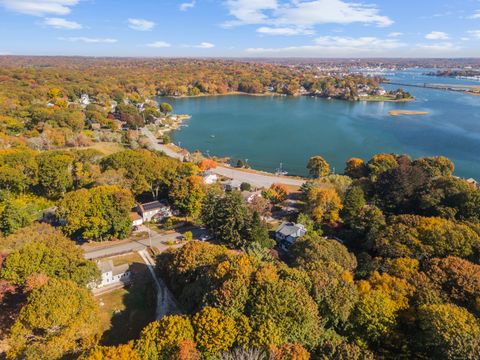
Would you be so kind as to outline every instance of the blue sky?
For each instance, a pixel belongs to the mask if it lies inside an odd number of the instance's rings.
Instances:
[[[476,57],[480,56],[480,0],[294,0],[97,0],[0,0],[0,54],[27,55],[153,56],[298,57]]]

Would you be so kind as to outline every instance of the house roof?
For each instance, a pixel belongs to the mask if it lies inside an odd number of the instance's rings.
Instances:
[[[130,212],[129,214],[130,218],[132,221],[137,220],[143,219],[141,218],[143,217],[136,212]]]
[[[306,231],[304,225],[300,224],[296,224],[292,222],[282,222],[282,224],[277,228],[276,232],[281,234],[286,237],[289,236],[295,237],[299,237],[304,235]]]
[[[233,188],[239,188],[241,186],[241,182],[237,180],[230,180],[226,182],[225,181],[225,185],[227,185]]]
[[[147,211],[155,210],[156,209],[160,209],[164,207],[164,205],[158,201],[154,201],[148,203],[140,204],[140,209],[142,212]]]
[[[113,261],[111,260],[107,260],[105,261],[99,261],[98,260],[97,265],[100,270],[102,274],[110,272],[112,272],[112,275],[117,275],[122,274],[128,271],[129,265],[130,264],[124,264],[116,266],[113,265]]]

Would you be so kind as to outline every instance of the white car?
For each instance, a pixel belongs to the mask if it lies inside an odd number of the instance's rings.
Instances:
[[[200,238],[201,241],[207,241],[213,239],[213,237],[211,235],[207,234],[203,234]]]

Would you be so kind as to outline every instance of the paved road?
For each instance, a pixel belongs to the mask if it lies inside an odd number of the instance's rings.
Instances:
[[[130,252],[140,251],[145,249],[150,246],[150,245],[159,249],[159,251],[164,251],[169,247],[166,242],[180,239],[183,235],[177,232],[171,234],[161,235],[152,231],[151,232],[151,238],[120,243],[105,247],[93,249],[84,248],[86,259],[93,259],[117,255]],[[192,233],[194,239],[199,239],[202,235],[206,233],[204,229],[189,229]]]
[[[261,188],[265,187],[266,188],[270,187],[273,183],[280,183],[288,185],[301,186],[305,181],[305,180],[266,174],[258,173],[254,173],[233,168],[226,166],[219,166],[215,169],[211,170],[219,175],[233,179],[241,182],[245,182],[249,183],[255,187]],[[143,135],[148,138],[153,149],[164,152],[167,156],[183,160],[184,156],[181,154],[174,151],[167,146],[158,143],[158,141],[150,130],[145,127],[141,129]]]

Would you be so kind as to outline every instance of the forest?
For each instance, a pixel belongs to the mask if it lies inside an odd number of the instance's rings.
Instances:
[[[342,174],[333,174],[326,158],[314,156],[305,163],[311,177],[295,193],[301,211],[282,219],[302,224],[307,232],[283,252],[274,241],[275,224],[268,223],[273,213],[291,194],[286,185],[274,184],[249,203],[238,190],[225,191],[220,184],[205,184],[200,174],[218,165],[211,159],[193,158],[185,163],[150,150],[137,129],[173,112],[170,106],[147,101],[159,93],[180,91],[210,94],[232,91],[256,92],[278,83],[292,88],[345,85],[351,78],[316,78],[313,70],[288,66],[212,60],[143,60],[39,58],[34,60],[8,57],[0,59],[0,349],[8,359],[354,359],[480,359],[480,190],[476,184],[454,176],[454,163],[442,156],[413,159],[406,155],[378,154],[369,159],[350,158]],[[176,298],[181,311],[150,322],[136,337],[125,343],[104,345],[98,319],[102,309],[88,286],[101,277],[98,268],[77,245],[87,242],[97,243],[129,238],[133,226],[129,215],[137,201],[165,200],[194,226],[206,228],[213,238],[208,241],[185,240],[180,247],[172,247],[157,255],[156,270]],[[115,144],[115,149],[104,153],[92,145],[98,142]],[[375,87],[374,79],[353,79]],[[249,184],[242,184],[241,190],[249,190]]]
[[[328,163],[320,156],[312,157],[307,164],[312,178],[301,187],[302,211],[293,220],[306,226],[308,232],[285,252],[278,251],[263,217],[287,195],[282,184],[263,191],[263,200],[248,205],[237,190],[225,192],[215,184],[204,186],[197,174],[203,168],[214,166],[211,161],[182,163],[148,151],[127,149],[108,156],[97,156],[89,151],[10,151],[2,155],[2,162],[31,182],[26,185],[12,182],[1,191],[16,201],[3,201],[0,279],[2,335],[9,345],[6,358],[57,359],[67,355],[84,359],[241,359],[393,359],[397,358],[476,359],[480,354],[480,325],[478,320],[480,288],[480,189],[466,181],[453,176],[454,164],[444,156],[412,159],[404,155],[378,154],[367,162],[353,157],[348,161],[343,175],[331,175]],[[146,193],[159,198],[166,197],[184,214],[207,227],[215,238],[211,243],[189,240],[183,247],[162,252],[157,259],[158,274],[163,278],[181,306],[182,314],[167,316],[146,326],[136,340],[115,346],[101,346],[98,342],[101,336],[95,319],[100,309],[86,286],[99,276],[96,266],[85,258],[72,239],[102,239],[128,236],[130,229],[128,214],[135,197]],[[28,216],[30,208],[20,201],[24,197],[57,204],[57,226],[37,222]],[[54,179],[48,164],[62,169]]]

